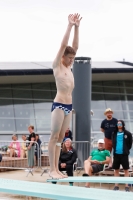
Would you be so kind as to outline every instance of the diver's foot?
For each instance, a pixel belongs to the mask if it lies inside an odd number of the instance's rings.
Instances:
[[[49,171],[49,176],[53,179],[59,179],[64,178],[62,176],[55,171],[51,171],[50,173]]]
[[[69,177],[58,170],[57,173],[63,177],[61,178],[65,178]]]

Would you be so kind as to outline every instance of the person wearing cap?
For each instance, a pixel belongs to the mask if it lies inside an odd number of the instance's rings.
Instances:
[[[66,138],[64,142],[63,141],[63,145],[60,153],[59,162],[59,170],[62,171],[66,171],[68,176],[73,176],[73,165],[75,162],[77,157],[77,153],[76,151],[72,146],[72,142],[70,138]],[[69,184],[72,185],[72,183]]]
[[[105,149],[110,151],[111,154],[112,151],[112,142],[111,138],[112,136],[112,132],[115,130],[117,123],[118,120],[112,116],[113,114],[113,110],[112,112],[111,108],[107,108],[104,113],[105,117],[106,115],[106,119],[104,119],[101,123],[101,130],[104,134],[105,138],[104,137],[105,145]],[[110,159],[109,168],[112,168],[112,159]]]
[[[117,128],[112,134],[113,152],[114,157],[113,162],[113,169],[115,170],[114,172],[114,176],[119,176],[120,167],[120,163],[122,166],[124,171],[124,175],[125,177],[129,177],[129,170],[128,172],[129,166],[129,160],[128,155],[129,157],[130,150],[132,146],[132,134],[128,131],[125,128],[125,124],[123,120],[118,120],[117,124]],[[125,191],[128,192],[129,192],[129,188],[127,183],[125,186]],[[118,184],[115,184],[115,186],[113,190],[119,190],[119,188]]]
[[[104,139],[99,139],[98,142],[98,149],[92,151],[88,159],[84,161],[84,165],[85,173],[84,172],[83,176],[91,176],[93,172],[94,173],[97,173],[103,170],[104,164],[109,164],[110,160],[110,152],[107,150],[105,150],[105,144]],[[86,187],[90,187],[90,183],[86,183],[85,186]]]

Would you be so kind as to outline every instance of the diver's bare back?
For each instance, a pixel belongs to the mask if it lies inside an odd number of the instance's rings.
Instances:
[[[56,83],[57,91],[56,98],[55,96],[54,102],[57,102],[65,104],[72,104],[72,93],[74,86],[74,79],[73,74],[71,70],[71,69],[70,65],[69,67],[65,67],[65,66],[61,64],[60,66],[54,69],[54,74]]]

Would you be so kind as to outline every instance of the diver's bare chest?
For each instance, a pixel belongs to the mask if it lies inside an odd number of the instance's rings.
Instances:
[[[58,71],[56,71],[55,76],[57,79],[66,79],[73,80],[73,74],[71,70],[72,69],[62,69]]]
[[[73,80],[73,76],[72,72],[65,72],[62,74],[62,78],[66,80],[71,80],[72,81]]]

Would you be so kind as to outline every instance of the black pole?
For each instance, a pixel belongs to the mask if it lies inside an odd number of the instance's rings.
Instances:
[[[91,64],[90,62],[91,58],[85,57],[76,57],[74,63],[73,68],[73,72],[75,83],[75,87],[73,91],[73,109],[75,110],[76,116],[76,137],[75,135],[76,141],[89,141],[90,143],[91,133],[91,112],[90,114],[91,108],[91,74],[92,76],[91,69]],[[87,159],[90,153],[90,144],[88,149],[88,146],[87,148],[87,153],[81,151],[86,151],[84,148],[84,146],[82,150],[80,149],[78,153],[82,154],[82,158],[81,163],[86,159]]]

